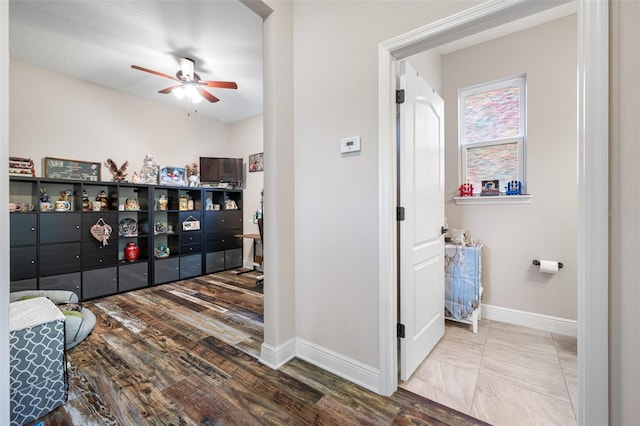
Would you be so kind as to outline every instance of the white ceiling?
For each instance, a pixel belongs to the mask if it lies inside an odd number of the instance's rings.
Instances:
[[[98,85],[174,106],[184,112],[186,99],[179,101],[175,96],[156,93],[176,82],[158,76],[132,69],[133,64],[174,76],[179,68],[178,57],[189,57],[196,61],[195,70],[203,80],[236,81],[238,90],[207,88],[221,101],[211,104],[205,100],[197,105],[198,114],[212,117],[225,122],[234,122],[262,113],[262,19],[237,0],[204,1],[200,0],[127,1],[99,0],[10,0],[10,57],[14,59],[75,77]]]

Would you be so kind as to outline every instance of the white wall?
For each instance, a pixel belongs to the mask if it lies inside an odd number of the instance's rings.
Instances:
[[[198,162],[200,156],[229,156],[230,125],[196,114],[187,115],[185,110],[171,107],[98,86],[64,75],[16,61],[10,61],[10,134],[9,155],[34,159],[37,177],[43,175],[41,158],[52,157],[104,163],[110,157],[119,165],[129,160],[129,179],[133,172],[140,170],[144,156],[150,152],[160,166],[182,167],[192,162]],[[111,175],[103,163],[102,180],[111,181]]]
[[[610,163],[610,262],[610,302],[609,306],[610,326],[610,425],[640,425],[640,328],[637,321],[640,296],[639,278],[640,274],[640,198],[638,194],[640,146],[637,139],[640,132],[640,79],[640,52],[637,47],[640,36],[640,2],[614,1],[611,7],[611,80]]]
[[[334,352],[364,368],[379,369],[378,192],[378,104],[377,81],[378,43],[459,11],[479,2],[424,1],[420,2],[369,2],[364,8],[361,2],[293,2],[294,71],[295,211],[295,257],[296,337],[330,354]],[[339,139],[351,136],[361,136],[362,152],[342,157],[339,151]]]
[[[248,172],[248,156],[254,154],[263,152],[263,117],[260,115],[239,122],[233,123],[231,127],[229,152],[231,157],[242,157],[244,165],[244,174],[243,179],[246,188],[243,193],[243,212],[244,234],[255,234],[259,233],[258,226],[252,222],[253,215],[260,206],[261,195],[264,185],[264,172]],[[244,244],[244,266],[247,268],[253,268],[253,261],[254,249],[253,240],[249,239],[245,239]]]
[[[445,101],[446,169],[446,214],[450,228],[465,228],[484,245],[483,303],[499,307],[575,320],[577,316],[577,187],[576,102],[577,36],[576,19],[574,15],[442,56],[443,92]],[[527,73],[527,191],[534,195],[531,204],[515,205],[456,205],[452,199],[459,185],[458,136],[458,90],[475,84],[518,75]],[[565,264],[557,275],[542,274],[532,264],[532,259],[555,259]]]

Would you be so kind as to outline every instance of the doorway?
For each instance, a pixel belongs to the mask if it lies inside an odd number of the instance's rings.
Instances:
[[[606,217],[596,214],[606,210],[608,184],[607,103],[601,99],[608,99],[608,49],[607,2],[578,1],[579,94],[578,131],[579,186],[578,267],[578,332],[579,424],[585,419],[604,424],[608,420],[607,297],[608,238]],[[397,301],[395,290],[396,265],[394,201],[396,197],[394,135],[395,118],[393,97],[396,79],[394,61],[483,29],[537,12],[521,3],[507,7],[499,2],[488,2],[408,34],[402,35],[381,44],[379,48],[379,118],[380,205],[385,206],[380,212],[380,252],[381,336],[380,341],[381,393],[391,394],[397,387],[397,354],[395,348],[395,325]]]

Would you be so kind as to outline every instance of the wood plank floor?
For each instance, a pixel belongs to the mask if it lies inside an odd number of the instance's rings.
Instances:
[[[294,359],[276,372],[257,361],[263,336],[263,297],[261,289],[255,287],[255,273],[239,275],[228,271],[89,301],[83,304],[97,315],[97,324],[91,335],[82,343],[68,352],[70,390],[68,403],[40,419],[46,426],[63,425],[293,425],[471,425],[484,423],[401,389],[391,397],[382,397],[301,360]]]

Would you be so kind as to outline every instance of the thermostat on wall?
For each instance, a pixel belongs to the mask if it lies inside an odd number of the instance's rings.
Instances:
[[[357,152],[361,150],[361,144],[360,137],[352,137],[350,138],[341,139],[340,143],[341,149],[341,153]]]

